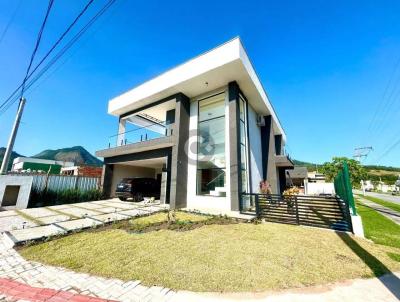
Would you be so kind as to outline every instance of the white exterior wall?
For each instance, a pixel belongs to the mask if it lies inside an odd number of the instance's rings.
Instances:
[[[259,193],[259,184],[262,179],[262,170],[263,172],[262,163],[261,140],[261,132],[260,128],[257,124],[257,114],[252,107],[248,104],[248,116],[249,138],[249,145],[248,145],[250,153],[250,166],[251,188],[251,193]]]
[[[199,195],[196,194],[197,165],[193,163],[197,163],[197,154],[191,151],[196,150],[197,138],[196,136],[198,123],[198,99],[202,99],[207,96],[197,97],[191,100],[190,107],[189,133],[188,152],[189,159],[188,170],[187,193],[187,208],[191,209],[206,210],[210,209],[214,211],[225,212],[229,212],[231,209],[230,196],[231,198],[230,187],[230,169],[229,162],[230,164],[229,139],[229,115],[228,98],[226,92],[225,97],[225,149],[226,171],[226,197],[218,197]],[[209,95],[217,93],[215,92]]]
[[[4,207],[7,209],[12,209],[14,208],[19,209],[23,209],[27,208],[33,180],[33,176],[20,176],[4,175],[0,175],[0,205],[1,207],[3,202],[6,186],[20,186],[17,201],[15,206]]]

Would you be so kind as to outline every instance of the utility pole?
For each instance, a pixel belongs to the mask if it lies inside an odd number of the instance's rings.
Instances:
[[[354,149],[354,153],[353,158],[354,158],[361,163],[362,158],[366,158],[371,151],[373,151],[373,147],[369,147],[371,146],[367,147],[362,147],[356,148]]]
[[[0,171],[0,174],[6,174],[8,165],[13,148],[18,130],[22,114],[26,100],[25,98],[21,97],[18,108],[17,113],[12,130],[10,136],[6,150],[4,156]]]

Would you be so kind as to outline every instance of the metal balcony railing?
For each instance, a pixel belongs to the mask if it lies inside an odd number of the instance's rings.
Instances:
[[[159,124],[151,125],[134,129],[116,134],[109,137],[108,148],[112,148],[140,142],[147,141],[163,137],[170,136],[173,134],[173,123],[165,127],[165,123]]]

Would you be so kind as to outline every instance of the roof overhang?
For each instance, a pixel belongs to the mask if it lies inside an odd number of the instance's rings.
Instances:
[[[251,63],[239,38],[236,38],[218,47],[184,63],[142,84],[111,100],[108,106],[108,113],[117,116],[137,109],[180,92],[191,98],[195,97],[222,87],[235,80],[251,105],[259,115],[271,115],[273,119],[274,129],[277,134],[282,134],[283,140],[286,141],[286,136],[273,107]]]

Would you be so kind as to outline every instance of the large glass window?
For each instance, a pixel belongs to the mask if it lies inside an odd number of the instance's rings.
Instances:
[[[225,94],[223,93],[199,101],[198,143],[197,158],[197,194],[201,195],[222,196],[226,196],[226,191],[225,186],[226,182],[225,173],[226,166],[225,155]]]
[[[240,138],[240,157],[241,161],[240,165],[241,171],[241,188],[242,192],[249,192],[248,169],[248,160],[247,143],[248,145],[247,138],[247,111],[246,113],[247,108],[245,99],[240,95],[239,102],[239,112],[240,112],[239,116]]]

